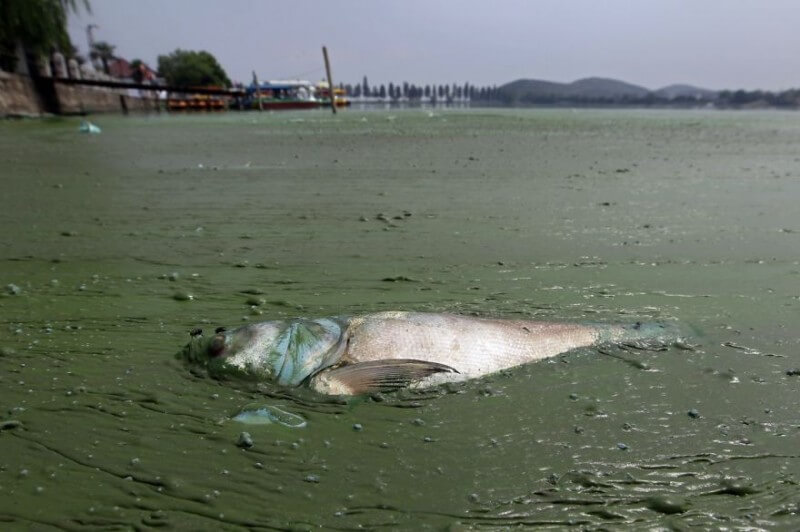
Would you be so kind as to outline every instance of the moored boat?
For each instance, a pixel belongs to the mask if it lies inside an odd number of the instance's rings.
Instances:
[[[247,88],[243,104],[246,108],[259,109],[259,101],[262,109],[274,110],[293,109],[311,109],[320,107],[320,101],[316,98],[311,84],[307,81],[293,80],[285,81],[270,81],[262,83],[257,86],[252,84]]]
[[[205,94],[172,94],[167,100],[167,109],[171,111],[208,110],[225,110],[227,107],[226,100],[222,97]],[[219,88],[217,87],[202,87],[205,88]]]
[[[328,82],[322,81],[315,86],[316,96],[322,106],[330,107],[330,92]],[[336,107],[345,107],[350,105],[351,103],[347,97],[346,92],[342,87],[334,87],[334,100]]]

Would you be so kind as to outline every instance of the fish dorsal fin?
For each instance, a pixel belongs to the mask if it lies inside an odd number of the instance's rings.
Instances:
[[[460,373],[455,369],[446,365],[433,362],[411,359],[388,359],[382,360],[349,364],[323,370],[314,376],[311,381],[311,387],[319,392],[332,395],[354,395],[400,389],[431,375],[442,372],[453,373]]]

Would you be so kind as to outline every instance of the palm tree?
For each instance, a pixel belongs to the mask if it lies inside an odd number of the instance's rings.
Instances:
[[[103,41],[97,41],[92,44],[92,48],[90,52],[90,57],[94,60],[99,60],[102,62],[104,73],[109,74],[110,73],[108,63],[111,60],[115,58],[114,54],[115,46]]]

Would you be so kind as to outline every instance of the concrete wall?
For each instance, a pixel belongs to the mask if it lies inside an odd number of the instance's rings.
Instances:
[[[56,101],[49,104],[43,101],[32,79],[27,76],[0,71],[0,116],[37,116],[51,110],[62,114],[80,114],[100,112],[121,112],[126,110],[135,111],[146,111],[157,110],[157,101],[153,98],[142,98],[129,94],[127,90],[61,84],[56,82],[52,88]],[[43,80],[46,85],[50,80]],[[56,109],[47,109],[54,106]]]
[[[0,116],[18,115],[22,116],[31,115],[39,115],[41,104],[37,95],[32,81],[29,77],[20,75],[7,73],[0,70]]]
[[[97,112],[112,112],[156,110],[156,101],[152,98],[142,98],[130,95],[127,90],[80,86],[74,85],[56,84],[55,88],[61,114],[79,114]]]

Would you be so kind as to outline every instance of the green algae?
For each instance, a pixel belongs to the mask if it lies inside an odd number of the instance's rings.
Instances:
[[[530,525],[649,528],[792,527],[798,495],[798,379],[786,373],[800,366],[796,331],[800,301],[798,124],[794,113],[557,110],[428,112],[364,113],[354,110],[332,117],[326,113],[131,117],[99,116],[103,136],[78,136],[76,119],[0,124],[5,209],[0,214],[0,286],[19,288],[0,294],[0,424],[0,520],[17,528],[113,528],[244,529],[262,527],[507,527]],[[473,382],[432,390],[339,401],[309,392],[222,381],[192,373],[172,358],[194,328],[235,327],[246,320],[351,314],[392,308],[595,321],[677,320],[701,330],[690,350],[629,351],[617,359],[585,350]],[[251,403],[273,405],[309,421],[303,431],[252,429],[253,448],[236,448],[241,429],[229,416]],[[249,313],[250,295],[264,317]]]

